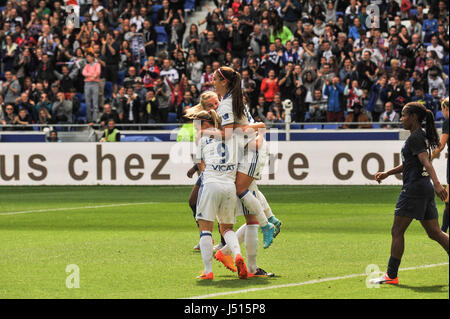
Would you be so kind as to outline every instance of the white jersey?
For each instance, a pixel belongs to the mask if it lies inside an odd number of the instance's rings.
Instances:
[[[247,105],[245,105],[244,110],[244,116],[240,119],[236,121],[233,111],[232,104],[232,96],[227,94],[222,100],[219,105],[216,111],[218,115],[221,120],[222,127],[231,124],[235,124],[238,126],[242,126],[247,125],[250,123],[255,123],[253,118]],[[244,145],[256,138],[256,132],[247,135],[246,139],[248,139]]]
[[[238,159],[238,148],[237,144],[238,139],[233,136],[225,141],[208,137],[202,137],[198,143],[196,157],[198,161],[203,160],[205,164],[205,169],[202,174],[202,184],[214,182],[221,183],[230,183],[234,184],[236,176]]]
[[[227,94],[222,100],[219,105],[216,111],[218,115],[221,120],[221,123],[222,127],[231,124],[243,125],[248,124],[248,120],[246,115],[240,119],[236,120],[233,112],[232,101],[232,96]]]

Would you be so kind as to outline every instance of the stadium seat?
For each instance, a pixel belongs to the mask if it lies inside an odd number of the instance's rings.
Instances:
[[[80,102],[80,103],[84,103],[85,101],[85,95],[82,93],[76,93],[76,95],[78,99]]]
[[[336,11],[336,18],[340,16],[345,16],[344,12],[338,11]]]
[[[79,116],[84,117],[86,116],[86,103],[82,102],[81,104],[80,102],[79,115]]]
[[[291,124],[290,127],[291,130],[302,129],[302,125],[300,124]]]
[[[125,77],[125,71],[121,70],[123,71],[119,71],[118,74],[118,78],[119,76],[118,82],[119,86],[122,85],[123,81]]]
[[[152,7],[152,21],[153,25],[156,25],[157,18],[157,14],[160,9],[164,6],[160,5],[153,4]]]
[[[417,9],[410,9],[410,17],[412,17],[416,15],[417,15],[418,11]]]
[[[443,71],[448,77],[449,75],[449,65],[443,65]]]
[[[109,81],[106,81],[105,84],[104,92],[104,96],[106,99],[110,99],[112,96],[113,87],[113,83]]]
[[[157,45],[163,45],[167,44],[168,40],[168,37],[165,28],[162,26],[155,26],[155,30],[157,33]]]
[[[372,124],[372,128],[377,129],[381,128],[380,124],[374,123]]]
[[[191,13],[192,12],[195,10],[195,0],[186,0],[185,5],[184,3],[184,8],[185,12]]]
[[[323,127],[323,129],[338,129],[338,125],[336,124],[324,124]]]
[[[169,112],[168,119],[168,123],[177,123],[177,114],[174,112]]]

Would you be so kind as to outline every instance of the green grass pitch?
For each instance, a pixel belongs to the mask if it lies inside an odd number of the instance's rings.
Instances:
[[[429,239],[418,221],[413,222],[406,234],[406,248],[399,275],[400,283],[399,287],[383,286],[377,289],[366,287],[366,266],[373,264],[384,272],[389,257],[390,235],[394,207],[400,188],[388,186],[264,186],[260,187],[278,218],[283,222],[282,231],[269,249],[259,248],[258,265],[268,271],[276,273],[276,277],[242,280],[215,261],[213,265],[215,280],[208,282],[195,280],[203,266],[200,253],[191,250],[200,238],[187,201],[192,187],[155,187],[93,186],[89,187],[0,187],[0,298],[130,298],[169,299],[198,297],[228,299],[304,299],[365,298],[449,299],[449,275],[448,256],[438,244]],[[68,288],[66,284],[75,272],[65,270],[68,265],[77,265],[79,278],[79,288]],[[215,226],[213,236],[216,244],[220,238]],[[443,203],[437,200],[440,216],[443,210]],[[237,227],[244,222],[240,216]]]

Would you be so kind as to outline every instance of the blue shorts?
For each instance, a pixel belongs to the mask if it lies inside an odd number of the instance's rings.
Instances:
[[[439,216],[434,197],[423,197],[425,198],[410,197],[404,196],[402,192],[398,199],[396,206],[395,212],[395,216],[400,216],[412,218],[418,220],[427,220],[438,219]]]

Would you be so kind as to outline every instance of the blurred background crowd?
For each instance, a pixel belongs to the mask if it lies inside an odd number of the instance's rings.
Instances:
[[[402,106],[409,101],[421,101],[441,119],[440,100],[448,94],[449,50],[449,20],[448,3],[443,0],[268,0],[130,0],[70,0],[66,1],[34,0],[0,0],[0,127],[10,124],[100,123],[105,126],[111,118],[117,123],[184,123],[183,113],[198,102],[201,93],[213,89],[213,73],[219,66],[229,66],[240,72],[244,91],[252,114],[256,120],[263,121],[269,126],[284,122],[286,114],[281,102],[289,98],[293,103],[291,114],[293,122],[346,122],[345,128],[371,127],[371,122],[398,122]],[[34,128],[19,125],[5,130]]]

